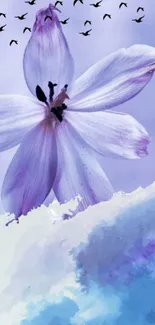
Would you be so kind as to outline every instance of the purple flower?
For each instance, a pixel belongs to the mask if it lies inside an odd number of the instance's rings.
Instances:
[[[52,189],[55,196],[59,202],[64,202],[80,194],[83,200],[79,203],[79,210],[108,199],[112,196],[113,190],[111,185],[103,170],[99,159],[100,155],[110,157],[120,157],[130,159],[137,159],[147,155],[147,149],[150,139],[145,129],[130,115],[108,110],[130,99],[139,93],[151,79],[155,66],[155,48],[143,45],[136,45],[126,49],[121,49],[98,62],[89,69],[79,78],[71,84],[74,67],[73,60],[56,14],[56,8],[50,4],[48,8],[42,9],[37,13],[32,35],[25,50],[24,59],[24,73],[27,84],[31,92],[36,98],[27,97],[18,95],[6,95],[0,96],[0,150],[3,151],[20,144],[18,149],[9,167],[4,180],[2,191],[2,197],[6,211],[14,213],[17,219],[22,214],[26,214],[30,210],[42,204]],[[53,18],[45,20],[46,15]]]

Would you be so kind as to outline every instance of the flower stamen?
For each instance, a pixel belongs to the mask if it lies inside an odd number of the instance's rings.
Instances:
[[[38,100],[44,103],[48,106],[47,98],[45,94],[39,85],[37,85],[36,90],[36,95],[38,99]]]
[[[57,118],[61,123],[63,119],[63,112],[66,108],[67,110],[67,105],[64,103],[65,99],[69,99],[69,97],[66,92],[67,92],[68,85],[66,83],[65,85],[61,90],[61,91],[55,99],[53,99],[54,93],[54,87],[58,86],[57,85],[56,83],[52,83],[51,81],[48,82],[49,92],[49,101],[48,103],[47,98],[44,92],[40,86],[38,85],[37,84],[36,91],[36,95],[39,101],[40,101],[46,104],[46,105],[50,110]]]
[[[54,87],[58,85],[55,83],[54,84],[50,81],[49,80],[48,85],[50,92],[49,97],[49,101],[52,102],[53,101],[54,91]]]
[[[67,107],[65,103],[64,104],[65,99],[69,99],[69,97],[66,92],[67,92],[68,85],[66,83],[65,85],[61,90],[61,91],[58,95],[51,103],[52,104],[51,107],[51,111],[57,118],[61,123],[63,119],[63,110],[67,109]]]

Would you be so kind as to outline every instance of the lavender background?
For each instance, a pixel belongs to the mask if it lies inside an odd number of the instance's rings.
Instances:
[[[127,47],[137,43],[155,46],[155,18],[155,5],[154,0],[128,0],[128,8],[117,9],[121,0],[103,0],[101,8],[95,8],[88,5],[94,1],[88,0],[84,0],[84,6],[79,3],[73,8],[73,0],[64,0],[64,5],[60,14],[61,20],[70,17],[68,25],[62,26],[68,41],[73,56],[75,61],[75,77],[78,76],[94,63],[98,60],[121,47]],[[24,35],[22,29],[26,26],[32,27],[35,17],[36,10],[49,4],[49,0],[36,0],[36,5],[32,6],[25,4],[23,0],[1,0],[0,11],[7,13],[7,19],[0,17],[0,25],[7,23],[4,33],[0,33],[0,70],[1,74],[0,81],[0,93],[6,93],[30,95],[25,82],[23,74],[22,61],[24,50],[30,35],[27,31]],[[136,118],[144,125],[152,138],[152,142],[149,148],[149,156],[141,160],[136,161],[132,161],[117,159],[118,160],[104,158],[104,169],[113,185],[115,191],[121,190],[129,192],[140,186],[144,187],[153,182],[155,178],[155,129],[154,125],[155,115],[155,96],[154,92],[155,86],[155,79],[154,77],[147,87],[138,96],[127,103],[117,107],[117,111],[128,112]],[[0,154],[0,190],[2,185],[5,172],[16,149],[12,149]],[[90,37],[84,37],[78,33],[85,30],[83,24],[86,19],[92,20],[92,31]],[[139,5],[145,7],[145,17],[143,23],[139,24],[132,22],[132,19],[143,15],[142,11],[137,14],[136,10]],[[22,14],[28,12],[26,20],[20,21],[13,16]],[[10,47],[9,43],[12,38],[18,40],[19,45]],[[103,13],[111,13],[112,19],[102,20]],[[0,200],[0,212],[2,212],[2,203]]]

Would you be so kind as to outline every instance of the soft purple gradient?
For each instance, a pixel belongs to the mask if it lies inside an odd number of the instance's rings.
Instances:
[[[26,215],[31,209],[36,208],[43,202],[51,190],[55,177],[57,165],[57,152],[55,135],[53,131],[53,120],[43,120],[26,135],[20,145],[18,150],[13,159],[7,171],[2,188],[2,197],[5,208],[7,212],[14,213],[17,219],[22,214]]]
[[[149,136],[143,126],[136,121],[132,116],[112,111],[106,111],[104,112],[86,113],[66,112],[67,119],[75,128],[81,136],[96,152],[100,154],[104,157],[109,157],[129,159],[136,159],[144,157],[147,155],[148,145],[150,142]]]
[[[109,200],[113,193],[113,189],[108,179],[100,165],[94,151],[84,140],[75,129],[68,122],[66,116],[66,121],[62,122],[62,125],[59,126],[56,131],[56,136],[58,152],[58,169],[55,181],[53,187],[53,189],[58,200],[58,201],[63,203],[69,201],[78,195],[80,195],[82,199],[79,203],[78,209],[75,212],[85,210],[89,205],[93,205],[103,201]]]
[[[69,15],[71,18],[69,22],[63,29],[69,42],[75,60],[76,70],[76,76],[78,76],[92,64],[106,55],[122,47],[126,47],[138,43],[146,44],[154,46],[155,44],[154,33],[150,33],[154,28],[154,19],[155,9],[153,0],[148,3],[145,1],[131,1],[128,9],[124,8],[118,11],[118,5],[120,1],[114,1],[107,0],[101,8],[96,9],[89,6],[89,1],[85,1],[86,10],[82,10],[82,5],[77,4],[75,9],[70,1],[70,3],[64,1],[64,10],[60,17],[67,18]],[[7,1],[1,5],[1,11],[6,11],[9,22],[5,32],[1,34],[1,47],[5,50],[0,53],[1,65],[1,93],[20,93],[27,96],[29,93],[26,86],[22,72],[22,59],[24,50],[30,34],[22,34],[22,29],[26,26],[32,26],[36,10],[47,5],[50,1],[37,1],[37,5],[33,6],[27,5],[16,0],[11,4]],[[154,174],[153,169],[155,161],[154,148],[155,144],[154,133],[154,103],[153,99],[154,89],[154,79],[142,93],[131,101],[121,106],[118,110],[130,113],[142,123],[150,134],[152,138],[152,143],[150,147],[150,156],[141,161],[118,161],[110,159],[104,159],[104,168],[113,185],[115,190],[125,190],[129,191],[141,185],[145,186],[154,180]],[[14,150],[9,151],[1,154],[1,172],[0,177],[3,181],[5,171],[6,171]],[[83,21],[88,18],[93,19],[93,30],[91,36],[87,38],[82,37],[78,32],[84,30]],[[137,25],[130,20],[135,16],[137,16],[136,9],[139,4],[145,7],[146,17],[142,24]],[[22,22],[14,19],[12,16],[26,12],[30,10],[26,20]],[[11,38],[19,38],[19,47],[12,46],[11,49],[8,44]],[[112,21],[102,21],[102,13],[107,12],[112,13]],[[1,18],[2,24],[7,20]],[[89,55],[85,55],[89,52]]]
[[[7,150],[21,143],[27,133],[41,121],[45,116],[45,109],[43,105],[38,105],[38,100],[24,96],[18,95],[0,95],[1,106],[0,129],[1,127],[0,146],[0,152]]]
[[[36,19],[33,28],[32,32],[32,36],[29,41],[24,53],[24,57],[23,64],[25,79],[29,89],[32,94],[36,95],[36,85],[40,86],[48,98],[49,93],[48,82],[51,81],[54,83],[57,83],[58,87],[56,87],[57,95],[61,90],[65,84],[70,84],[73,76],[74,70],[74,66],[73,59],[71,55],[65,38],[62,32],[61,24],[58,18],[58,12],[54,8],[51,3],[46,10],[44,8],[39,10],[36,15]],[[52,20],[48,19],[45,23],[46,16],[53,16]]]

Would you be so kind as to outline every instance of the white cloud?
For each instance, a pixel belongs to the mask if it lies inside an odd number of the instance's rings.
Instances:
[[[101,203],[78,214],[72,219],[58,222],[53,223],[51,210],[60,217],[66,206],[53,208],[55,203],[48,208],[43,206],[33,211],[27,217],[21,217],[19,224],[13,223],[8,227],[0,229],[0,254],[1,258],[0,279],[0,322],[4,325],[19,325],[24,317],[33,319],[49,303],[53,306],[67,300],[69,304],[74,303],[77,307],[77,311],[71,316],[65,316],[71,318],[74,325],[90,321],[94,317],[118,317],[120,313],[121,300],[113,288],[118,279],[123,284],[129,279],[133,268],[137,263],[144,263],[153,256],[154,247],[150,242],[154,239],[155,225],[155,182],[146,189],[139,189],[128,195],[118,193],[108,202]],[[69,207],[74,210],[76,207],[77,201]],[[32,306],[30,311],[28,306]]]

